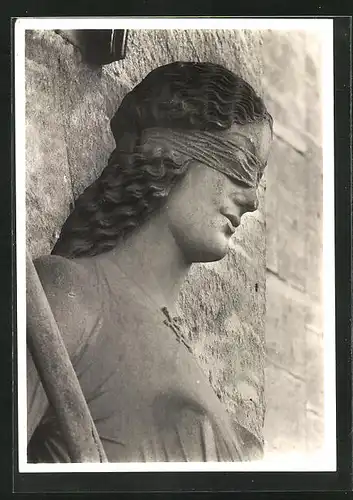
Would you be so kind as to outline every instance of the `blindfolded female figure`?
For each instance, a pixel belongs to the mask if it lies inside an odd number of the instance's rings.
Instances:
[[[232,461],[245,459],[241,440],[232,426],[230,419],[198,365],[177,321],[172,321],[179,289],[192,263],[218,261],[227,254],[231,237],[244,214],[258,209],[257,188],[266,164],[272,135],[272,120],[262,100],[245,81],[220,65],[209,63],[177,62],[155,69],[125,97],[110,124],[117,146],[102,174],[77,200],[73,211],[65,223],[51,256],[38,259],[35,264],[81,385],[109,461],[194,461],[219,460]],[[29,358],[29,458],[34,461],[70,461],[56,424],[55,414],[38,388],[38,378]]]

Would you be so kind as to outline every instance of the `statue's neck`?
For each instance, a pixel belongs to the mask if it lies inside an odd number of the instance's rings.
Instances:
[[[159,216],[146,223],[140,230],[136,231],[125,241],[119,244],[114,250],[100,255],[100,259],[116,265],[122,273],[126,275],[144,293],[149,297],[151,303],[155,303],[157,307],[167,306],[172,314],[176,313],[175,307],[181,286],[191,265],[186,263],[181,250],[176,243],[167,225],[163,223]]]

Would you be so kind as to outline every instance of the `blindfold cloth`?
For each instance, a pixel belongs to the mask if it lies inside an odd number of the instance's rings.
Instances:
[[[157,128],[148,128],[143,131],[140,143],[143,149],[151,147],[165,147],[173,151],[195,160],[228,176],[236,182],[239,182],[251,188],[257,187],[266,165],[256,156],[256,138],[237,132],[227,130],[225,131],[214,131],[210,132],[206,131],[190,130],[182,131],[177,129]]]

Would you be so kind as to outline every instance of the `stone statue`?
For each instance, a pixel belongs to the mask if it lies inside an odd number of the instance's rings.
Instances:
[[[175,305],[180,287],[192,263],[217,261],[227,255],[230,239],[245,213],[258,208],[257,187],[265,168],[272,136],[272,120],[262,100],[245,81],[220,65],[208,63],[175,62],[155,69],[125,97],[110,124],[117,145],[100,177],[84,191],[64,225],[51,255],[37,259],[35,266],[76,372],[109,461],[115,462],[152,461],[236,461],[245,459],[243,445],[229,417],[198,364],[177,319]],[[70,460],[58,430],[55,413],[48,403],[29,354],[28,359],[28,461],[41,462],[66,462]]]

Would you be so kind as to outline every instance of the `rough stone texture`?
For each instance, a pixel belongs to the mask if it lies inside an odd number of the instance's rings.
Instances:
[[[34,31],[27,33],[27,154],[28,243],[33,256],[48,253],[54,242],[52,235],[57,233],[70,209],[70,203],[103,169],[114,144],[109,128],[109,122],[124,95],[154,67],[176,60],[197,60],[221,63],[240,74],[261,93],[261,33],[254,31],[190,31],[136,30],[129,33],[126,59],[96,70],[82,63],[80,51],[53,31]],[[265,227],[263,214],[264,198],[264,185],[260,194],[260,211],[246,219],[242,228],[238,230],[232,251],[224,261],[215,265],[195,265],[181,293],[180,308],[187,321],[192,342],[207,375],[231,414],[261,442],[264,412],[263,389],[265,294]]]
[[[275,137],[267,174],[266,197],[267,272],[266,287],[266,361],[265,376],[266,412],[264,432],[267,454],[282,456],[291,453],[317,452],[323,444],[323,333],[321,300],[322,256],[322,173],[320,76],[320,43],[314,35],[303,32],[272,32],[264,32],[264,94],[275,119]]]
[[[298,75],[305,76],[305,58],[306,54],[305,47],[305,32],[293,31],[268,30],[263,32],[264,95],[269,106],[272,110],[273,116],[284,125],[299,130],[305,128],[306,113],[305,94],[305,87]]]
[[[279,459],[285,459],[287,453],[301,453],[306,450],[306,430],[307,420],[305,408],[305,401],[306,397],[304,381],[300,378],[296,377],[289,373],[285,367],[269,363],[266,367],[266,405],[267,403],[264,432],[266,447],[266,454],[273,454],[277,452]],[[281,398],[274,405],[273,397]]]

